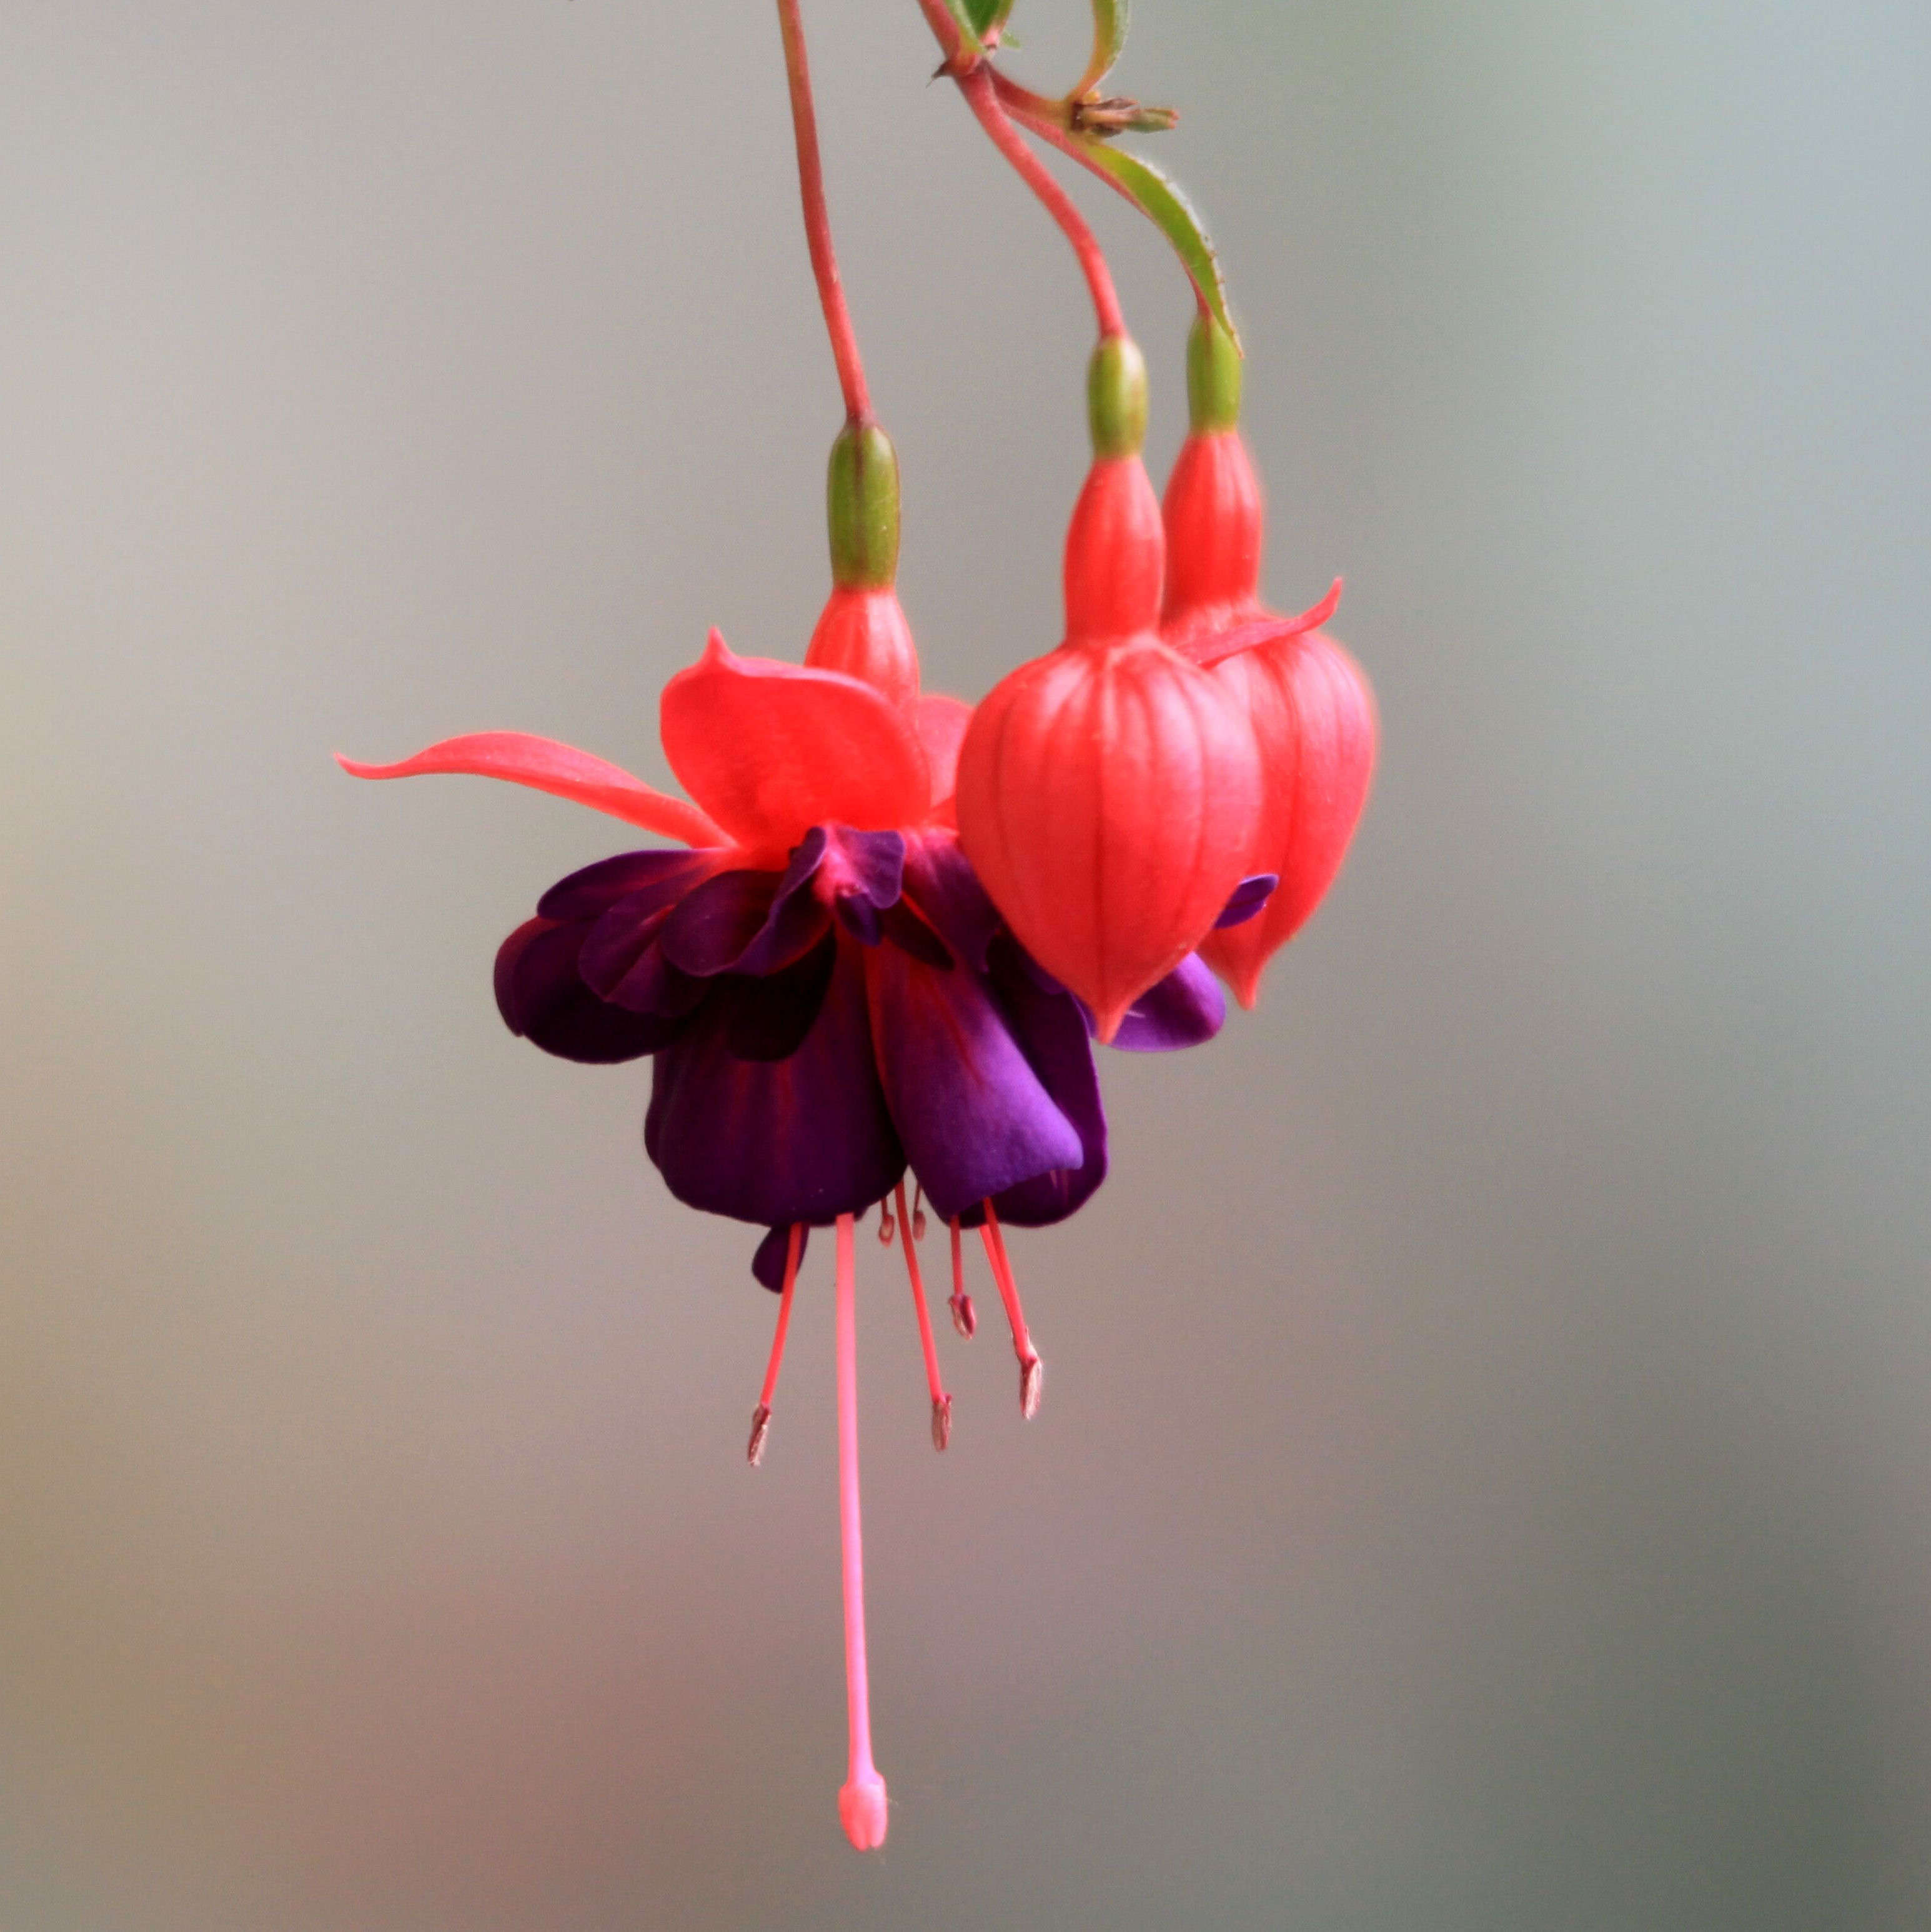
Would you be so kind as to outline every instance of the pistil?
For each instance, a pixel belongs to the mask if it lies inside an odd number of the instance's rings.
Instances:
[[[847,1780],[838,1794],[840,1819],[849,1840],[859,1850],[877,1850],[885,1841],[887,1828],[887,1787],[873,1764],[870,1738],[858,1447],[854,1222],[849,1214],[838,1217],[836,1232],[836,1341],[841,1524],[850,1747]]]
[[[905,1257],[926,1370],[931,1402],[931,1434],[934,1448],[943,1452],[949,1444],[951,1426],[952,1397],[943,1389],[934,1334],[916,1247],[913,1219],[907,1213],[902,1180],[896,1184],[897,1222]]]
[[[1020,1401],[1023,1419],[1031,1420],[1038,1413],[1043,1390],[1043,1364],[1032,1343],[997,1214],[989,1198],[984,1203],[986,1220],[982,1230],[984,1244],[1007,1315],[1020,1370]]]
[[[748,1462],[754,1468],[760,1465],[770,1426],[774,1400],[787,1335],[802,1244],[802,1224],[794,1223],[790,1230],[783,1286],[774,1340],[760,1401],[754,1413],[748,1448]]]

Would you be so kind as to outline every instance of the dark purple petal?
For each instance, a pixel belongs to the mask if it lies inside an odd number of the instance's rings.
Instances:
[[[685,974],[667,962],[661,945],[653,944],[644,949],[634,966],[605,996],[612,1004],[635,1011],[673,1017],[691,1012],[715,982]]]
[[[1047,1091],[1018,1046],[987,983],[973,973],[936,971],[895,947],[881,947],[864,956],[878,1067],[891,1113],[911,1165],[939,1215],[947,1219],[981,1200],[1055,1169],[1080,1167],[1085,1156],[1081,1136]]]
[[[652,904],[648,890],[622,898],[585,922],[587,930],[578,966],[586,983],[601,998],[610,999],[647,952],[652,951],[672,909]]]
[[[1003,926],[1000,916],[958,847],[955,834],[927,831],[907,841],[904,874],[904,895],[943,939],[953,953],[976,972],[985,970],[988,947]]]
[[[836,958],[837,942],[829,934],[808,955],[781,972],[756,979],[733,975],[719,985],[718,998],[729,1001],[727,1036],[727,1050],[740,1058],[769,1061],[784,1059],[799,1048],[823,1006]]]
[[[866,896],[856,892],[841,892],[835,899],[835,911],[840,922],[853,937],[868,946],[875,946],[880,942],[883,931],[879,910]]]
[[[727,1001],[706,1000],[677,1043],[657,1059],[645,1132],[646,1148],[676,1198],[698,1208],[770,1227],[799,1220],[823,1224],[844,1213],[859,1213],[885,1196],[904,1170],[904,1156],[880,1090],[869,1036],[862,956],[850,942],[837,940],[832,980],[817,1018],[797,1052],[777,1062],[742,1059],[729,1051]]]
[[[791,1225],[772,1227],[758,1245],[754,1258],[751,1269],[755,1280],[774,1294],[783,1292]],[[808,1226],[801,1230],[799,1258],[801,1268],[808,1244],[810,1231]]]
[[[598,916],[618,900],[641,892],[654,895],[654,902],[640,908],[643,914],[668,908],[716,869],[724,854],[712,850],[652,849],[620,854],[587,866],[559,881],[544,894],[537,908],[540,917],[556,920]]]
[[[667,921],[659,940],[666,958],[679,970],[697,976],[709,976],[730,970],[762,931],[781,878],[777,873],[733,869],[706,880],[681,901]]]
[[[995,1197],[995,1207],[1002,1220],[1015,1226],[1039,1226],[1062,1221],[1083,1205],[1105,1180],[1108,1164],[1107,1128],[1084,1008],[1069,992],[1042,983],[1016,940],[1002,936],[991,952],[991,977],[1012,1030],[1041,1083],[1079,1136],[1082,1156],[1077,1166],[1054,1170],[1006,1190]]]
[[[1229,929],[1247,922],[1261,912],[1279,884],[1278,874],[1264,874],[1249,877],[1237,886],[1216,922],[1216,930]]]
[[[558,923],[537,919],[511,934],[499,950],[496,970],[499,1008],[511,1030],[557,1057],[587,1064],[614,1064],[657,1052],[676,1039],[688,1023],[682,1017],[634,1013],[604,1002],[583,982],[577,961],[588,928],[584,921]]]
[[[1112,1043],[1116,1048],[1136,1052],[1164,1052],[1191,1048],[1211,1039],[1219,1031],[1225,1018],[1225,1000],[1218,981],[1197,954],[1190,954],[1174,971],[1148,991],[1129,1010]]]
[[[811,886],[825,855],[829,840],[824,827],[814,827],[793,852],[789,866],[781,879],[763,927],[739,958],[733,970],[757,976],[778,971],[802,956],[823,937],[829,924],[829,915]]]
[[[825,884],[834,898],[859,897],[879,910],[895,902],[901,896],[907,842],[897,831],[858,832],[841,825],[826,828],[829,834]]]
[[[883,936],[913,957],[940,971],[951,970],[955,963],[952,953],[942,939],[907,902],[902,900],[880,915]]]

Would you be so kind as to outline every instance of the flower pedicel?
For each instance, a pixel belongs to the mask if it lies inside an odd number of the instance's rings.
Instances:
[[[1373,712],[1360,676],[1325,715],[1311,695],[1339,648],[1303,635],[1330,609],[1283,621],[1258,605],[1258,494],[1231,420],[1196,425],[1162,514],[1141,462],[1146,378],[1091,232],[1015,130],[1014,116],[1104,173],[1130,158],[1069,135],[1105,71],[1097,62],[1057,122],[989,63],[1009,5],[991,7],[980,42],[943,0],[921,0],[973,112],[1069,235],[1088,278],[1101,328],[1089,386],[1095,460],[1066,544],[1066,643],[1006,680],[979,709],[922,690],[917,651],[895,587],[900,527],[897,458],[872,410],[830,242],[798,0],[779,0],[808,236],[847,412],[827,477],[833,586],[801,664],[733,655],[718,634],[661,694],[660,737],[688,800],[660,792],[589,753],[519,733],[470,734],[387,766],[340,761],[356,777],[483,775],[556,794],[674,843],[603,857],[553,885],[498,951],[495,996],[510,1030],[554,1055],[591,1064],[652,1060],[645,1148],[679,1201],[763,1228],[751,1269],[779,1298],[776,1329],[748,1445],[754,1466],[764,1454],[799,1274],[813,1228],[832,1228],[850,1760],[838,1813],[853,1844],[874,1850],[887,1834],[887,1792],[871,1757],[858,1463],[855,1225],[876,1204],[883,1241],[901,1246],[931,1399],[933,1444],[944,1450],[952,1426],[917,1250],[929,1204],[949,1234],[953,1327],[970,1338],[977,1316],[964,1285],[964,1236],[977,1232],[1009,1320],[1025,1417],[1037,1412],[1044,1373],[1021,1304],[1003,1230],[1063,1221],[1105,1179],[1108,1142],[1090,1038],[1135,1052],[1184,1048],[1213,1037],[1225,1010],[1204,955],[1251,1001],[1260,965],[1325,890],[1365,795]],[[1165,122],[1110,102],[1106,130]],[[1294,916],[1271,918],[1278,874]]]

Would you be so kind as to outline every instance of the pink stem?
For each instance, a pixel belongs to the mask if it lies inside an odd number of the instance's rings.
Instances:
[[[858,1448],[854,1225],[851,1215],[841,1215],[836,1229],[836,1342],[841,1525],[850,1748],[847,1780],[838,1795],[841,1821],[850,1842],[860,1850],[877,1850],[885,1841],[887,1825],[886,1786],[872,1763],[863,1595],[863,1565]]]
[[[1102,339],[1124,335],[1125,324],[1112,278],[1098,241],[1076,206],[1022,140],[1000,98],[991,70],[982,59],[964,47],[958,28],[941,0],[919,0],[922,10],[947,57],[947,70],[988,136],[1052,216],[1072,245],[1087,281]]]
[[[982,1231],[984,1244],[1006,1312],[1021,1372],[1021,1404],[1023,1418],[1030,1421],[1037,1413],[1042,1391],[1043,1365],[1031,1341],[1000,1224],[989,1199],[984,1204],[987,1218]]]
[[[793,1223],[790,1231],[782,1292],[775,1336],[758,1407],[754,1413],[747,1458],[753,1468],[760,1466],[770,1426],[773,1404],[787,1340],[802,1246],[802,1223]]]
[[[949,1228],[953,1291],[949,1304],[956,1331],[962,1339],[970,1340],[976,1331],[976,1315],[971,1298],[964,1291],[961,1219],[955,1216],[950,1221]]]
[[[934,1448],[943,1451],[949,1444],[951,1422],[952,1398],[943,1389],[935,1342],[901,1179],[896,1185],[895,1196],[898,1226],[908,1271],[928,1378],[931,1405],[931,1429]]]
[[[871,405],[857,341],[838,272],[827,210],[807,54],[799,0],[778,0],[793,122],[799,174],[808,246],[848,418],[856,422],[871,420]]]

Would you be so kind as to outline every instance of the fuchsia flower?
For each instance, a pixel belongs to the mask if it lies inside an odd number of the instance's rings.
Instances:
[[[1189,374],[1192,427],[1169,482],[1164,505],[1168,574],[1160,632],[1174,650],[1209,672],[1243,712],[1259,753],[1264,783],[1246,863],[1276,876],[1279,886],[1262,914],[1238,930],[1215,932],[1202,940],[1200,951],[1251,1010],[1267,961],[1307,920],[1339,872],[1369,794],[1376,753],[1377,722],[1372,692],[1358,664],[1340,645],[1315,627],[1333,613],[1333,598],[1303,617],[1285,620],[1268,610],[1258,597],[1264,519],[1262,490],[1238,426],[1241,374],[1238,352],[1224,331],[1203,315],[1189,340]]]
[[[603,858],[553,885],[498,952],[496,998],[510,1030],[560,1058],[595,1064],[654,1059],[644,1144],[675,1196],[690,1205],[768,1228],[753,1270],[783,1300],[749,1454],[762,1455],[798,1271],[811,1227],[837,1225],[841,1430],[853,1431],[845,1503],[853,1765],[841,1807],[855,1844],[883,1842],[884,1787],[871,1766],[857,1545],[855,1381],[850,1319],[853,1222],[880,1204],[883,1238],[901,1237],[928,1378],[935,1445],[946,1446],[952,1404],[942,1384],[914,1243],[924,1213],[905,1204],[906,1170],[951,1230],[955,1324],[969,1335],[976,1320],[962,1282],[962,1230],[978,1228],[1011,1324],[1024,1414],[1037,1408],[1043,1371],[1024,1320],[1001,1230],[1062,1220],[1089,1199],[1107,1173],[1106,1130],[1084,1007],[1023,950],[967,861],[949,822],[966,706],[919,694],[916,652],[890,585],[838,584],[813,643],[826,656],[857,608],[863,646],[850,658],[865,674],[734,656],[714,631],[701,659],[666,686],[659,718],[665,754],[694,802],[663,794],[587,753],[526,734],[492,732],[448,740],[396,764],[341,764],[361,778],[464,772],[529,785],[683,843]],[[1183,958],[1117,1024],[1117,1044],[1141,1051],[1185,1047],[1212,1036],[1225,1017],[1220,994],[1199,960]],[[1258,910],[1268,880],[1243,896],[1233,916]]]

